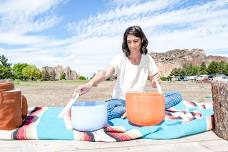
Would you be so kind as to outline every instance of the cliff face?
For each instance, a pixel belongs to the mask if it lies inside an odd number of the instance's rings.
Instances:
[[[227,63],[228,63],[228,58],[227,57],[219,56],[214,56],[211,55],[207,56],[206,64],[207,63],[208,64],[213,61],[214,61],[218,62],[223,61]]]
[[[52,80],[59,80],[62,74],[66,75],[65,76],[65,79],[68,80],[72,80],[78,78],[78,74],[74,71],[69,68],[71,67],[62,68],[64,67],[59,65],[56,67],[47,67],[49,66],[42,67],[41,71],[42,71],[43,74],[46,78],[43,79]]]
[[[164,53],[151,53],[150,55],[152,56],[156,63],[159,69],[161,76],[168,76],[173,69],[176,68],[180,68],[186,65],[190,64],[195,65],[199,65],[204,62],[207,64],[208,64],[213,61],[219,62],[220,61],[228,62],[228,58],[224,57],[216,56],[209,56],[207,57],[203,49],[191,49],[193,50],[185,49],[173,49],[175,50],[171,50]]]

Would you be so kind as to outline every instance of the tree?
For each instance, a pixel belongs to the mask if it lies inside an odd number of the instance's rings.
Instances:
[[[181,70],[180,68],[175,68],[171,71],[170,76],[180,76]]]
[[[0,66],[1,64],[6,67],[9,67],[13,64],[9,63],[8,64],[8,59],[3,55],[1,55],[0,58]]]
[[[217,62],[213,61],[209,64],[208,68],[204,62],[199,66],[195,66],[190,64],[188,65],[186,65],[182,68],[175,68],[171,71],[170,76],[184,76],[188,75],[191,76],[195,75],[204,74],[214,75],[220,73],[218,74],[223,74],[228,75],[228,63],[223,62],[225,61]]]
[[[183,76],[181,77],[186,76],[186,72],[185,69],[181,69],[180,74],[180,76]]]
[[[26,79],[22,74],[22,70],[29,65],[26,63],[18,63],[14,65],[13,68],[12,68],[15,74],[16,75],[14,75],[16,79],[25,80]]]
[[[224,68],[225,70],[226,63],[223,61],[219,62],[217,64],[217,71],[219,74],[223,74]]]
[[[66,80],[66,74],[65,73],[61,73],[60,78],[60,80]]]
[[[223,72],[227,77],[228,75],[228,64],[227,62],[224,68]]]
[[[192,64],[187,65],[186,68],[185,66],[183,70],[185,70],[186,75],[190,76],[191,74],[192,76]]]
[[[202,64],[201,62],[200,69],[200,74],[207,74],[208,73],[207,68],[205,62],[203,62]]]
[[[10,67],[6,67],[2,65],[0,65],[0,79],[8,79],[12,77],[12,75],[13,77],[12,72]]]
[[[86,80],[86,77],[82,76],[81,77],[80,75],[79,80]]]
[[[160,80],[165,81],[171,81],[172,77],[170,76],[166,76],[168,77],[160,77]]]
[[[1,55],[0,58],[0,79],[8,79],[13,77],[13,75],[10,65],[11,67],[11,63],[8,63],[8,59],[3,55]]]
[[[218,73],[218,68],[217,70],[218,64],[218,63],[214,61],[213,61],[209,64],[208,69],[208,74],[214,74]]]
[[[200,69],[199,66],[193,66],[192,69],[192,76],[198,75],[200,73]]]
[[[26,66],[24,69],[23,67],[22,74],[23,76],[28,79],[32,80],[36,80],[41,79],[42,75],[41,71],[34,65],[30,65]]]

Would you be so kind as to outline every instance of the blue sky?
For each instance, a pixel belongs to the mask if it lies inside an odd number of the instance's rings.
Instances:
[[[83,75],[89,76],[98,70],[107,66],[113,56],[121,52],[121,46],[123,33],[128,26],[135,25],[141,26],[145,33],[149,41],[148,50],[158,52],[164,52],[173,49],[187,49],[200,48],[204,49],[207,55],[219,55],[228,56],[228,0],[218,0],[216,1],[202,0],[108,0],[21,0],[0,0],[0,54],[6,55],[12,63],[27,63],[34,64],[39,67],[46,66],[56,66],[58,65],[69,66],[77,72]]]

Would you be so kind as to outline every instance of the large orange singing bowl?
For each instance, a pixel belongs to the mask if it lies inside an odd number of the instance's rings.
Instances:
[[[164,120],[165,114],[165,101],[164,96],[158,93],[144,93],[134,92],[130,92],[126,94],[126,112],[128,120],[132,123],[136,125],[143,126],[148,126],[155,125],[160,123]]]

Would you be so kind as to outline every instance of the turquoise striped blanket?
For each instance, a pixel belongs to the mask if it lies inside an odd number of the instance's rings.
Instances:
[[[13,130],[7,131],[0,130],[0,139],[25,140],[35,139],[62,140],[72,140],[95,141],[102,141],[107,142],[124,141],[142,138],[147,139],[173,139],[196,134],[210,130],[213,128],[212,122],[213,118],[213,110],[211,104],[201,104],[189,101],[183,101],[178,104],[177,105],[166,110],[165,120],[158,125],[141,127],[130,124],[127,119],[116,118],[111,120],[107,126],[99,130],[91,132],[81,132],[71,129],[70,124],[70,120],[67,116],[65,119],[59,119],[58,115],[64,107],[35,107],[31,109],[29,113],[22,126],[18,128]]]

